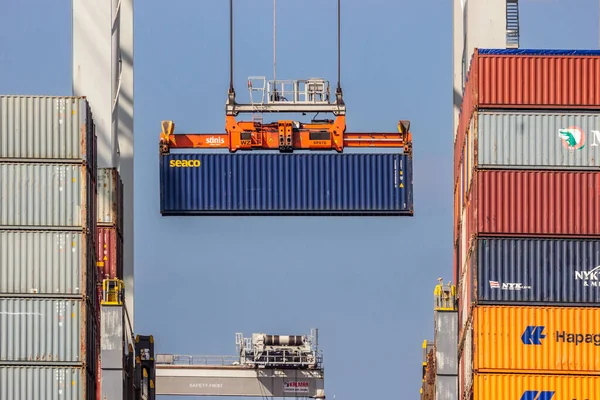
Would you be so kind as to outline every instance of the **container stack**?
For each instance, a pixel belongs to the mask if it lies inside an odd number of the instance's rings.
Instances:
[[[100,279],[123,279],[123,184],[119,174],[116,168],[100,168],[98,171],[98,201],[97,238],[98,272]]]
[[[117,168],[98,168],[97,223],[96,251],[97,259],[97,309],[97,324],[101,328],[101,315],[102,283],[103,279],[123,279],[123,184]],[[97,345],[98,356],[97,361],[97,379],[98,391],[101,387],[102,377],[102,366],[100,341]],[[102,398],[100,392],[98,398]]]
[[[459,397],[465,400],[578,398],[596,398],[600,390],[600,240],[600,51],[491,50],[477,49],[473,56],[465,89],[455,147],[455,233],[455,280],[459,282]]]
[[[84,97],[0,96],[0,399],[96,399],[96,345],[98,330],[95,316],[96,296],[95,246],[96,216],[96,137],[90,108]]]

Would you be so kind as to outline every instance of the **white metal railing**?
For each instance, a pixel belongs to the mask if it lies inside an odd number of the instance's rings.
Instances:
[[[312,78],[301,80],[271,80],[267,81],[266,77],[256,76],[252,76],[248,78],[248,86],[251,105],[278,104],[330,104],[330,86],[329,82],[321,78]]]
[[[156,364],[186,365],[212,365],[214,366],[239,365],[239,357],[235,356],[209,355],[191,355],[169,354],[156,354]]]

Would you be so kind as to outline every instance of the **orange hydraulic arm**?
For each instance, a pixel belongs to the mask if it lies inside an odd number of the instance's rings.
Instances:
[[[328,120],[321,122],[303,123],[287,120],[264,124],[260,122],[237,122],[233,116],[226,116],[226,133],[214,134],[174,134],[174,121],[162,121],[162,132],[160,138],[160,150],[162,154],[168,154],[171,148],[181,149],[186,148],[223,148],[233,152],[240,150],[269,149],[278,149],[283,152],[290,152],[294,150],[335,150],[341,153],[345,147],[370,147],[403,148],[407,154],[412,152],[412,138],[409,121],[398,121],[398,133],[374,133],[370,132],[358,133],[346,133],[345,115],[341,115],[332,120]]]

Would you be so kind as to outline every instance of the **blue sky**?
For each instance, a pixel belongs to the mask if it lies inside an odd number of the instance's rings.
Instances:
[[[135,195],[136,331],[155,336],[157,352],[193,354],[235,354],[234,332],[308,333],[310,327],[318,327],[325,360],[327,396],[342,400],[365,398],[418,398],[422,340],[433,336],[432,293],[438,277],[452,278],[452,1],[437,0],[400,0],[342,1],[342,84],[348,109],[348,130],[394,131],[398,119],[411,119],[414,140],[415,218],[285,218],[265,217],[164,218],[159,214],[158,139],[161,119],[175,119],[179,131],[220,132],[224,125],[224,105],[228,83],[228,1],[191,0],[135,0]],[[0,93],[71,95],[70,2],[38,0],[0,1]],[[305,0],[301,2],[278,1],[278,77],[296,79],[319,75],[336,82],[335,0]],[[591,0],[521,0],[522,48],[598,48],[598,3]],[[272,75],[272,0],[241,1],[237,0],[235,73],[238,96],[245,96],[247,75]]]

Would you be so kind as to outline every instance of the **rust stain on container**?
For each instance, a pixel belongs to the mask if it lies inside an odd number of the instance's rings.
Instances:
[[[513,372],[561,374],[597,374],[600,369],[600,308],[479,306],[474,309],[473,329],[473,370],[480,372],[506,373]]]
[[[477,234],[494,235],[517,235],[546,236],[567,235],[600,236],[600,174],[595,172],[531,171],[477,171],[475,184],[477,192],[476,215]]]
[[[472,400],[505,400],[509,399],[536,400],[578,400],[597,399],[600,392],[600,376],[547,375],[535,374],[475,374]]]
[[[123,279],[123,239],[116,228],[98,227],[97,230],[98,234],[97,247],[97,262],[99,281],[108,277],[112,279],[116,278]]]

